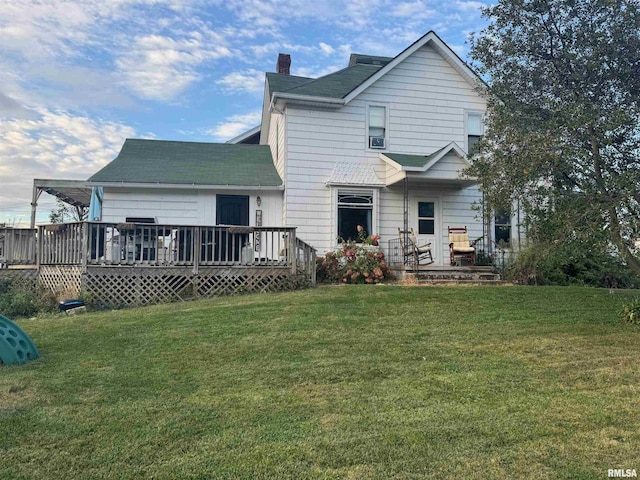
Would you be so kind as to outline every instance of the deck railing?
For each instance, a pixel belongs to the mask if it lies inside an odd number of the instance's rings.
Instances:
[[[35,264],[36,260],[36,229],[24,228],[0,227],[0,268],[6,267],[10,265],[27,264]]]
[[[47,265],[115,266],[119,265],[164,266],[192,267],[195,273],[200,267],[215,266],[271,266],[290,267],[293,272],[303,273],[315,283],[315,249],[296,237],[296,229],[292,227],[206,226],[193,226],[126,223],[80,222],[56,225],[39,226],[39,264]]]

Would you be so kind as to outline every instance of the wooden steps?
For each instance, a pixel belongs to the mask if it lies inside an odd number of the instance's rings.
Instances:
[[[422,266],[416,271],[407,271],[407,275],[414,275],[420,284],[465,284],[488,285],[498,285],[504,283],[500,274],[496,271],[494,267],[488,266]]]

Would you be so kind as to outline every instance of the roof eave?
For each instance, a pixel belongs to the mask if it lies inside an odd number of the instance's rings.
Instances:
[[[237,144],[257,133],[260,132],[261,126],[262,125],[258,125],[254,127],[227,141],[224,143],[231,144]]]
[[[86,185],[93,186],[98,186],[116,188],[155,188],[174,189],[213,190],[248,190],[252,191],[261,190],[284,190],[284,184],[276,185],[234,185],[230,184],[224,185],[193,184],[173,183],[163,183],[127,182],[123,181],[115,182],[89,180]]]
[[[316,106],[320,106],[332,108],[339,108],[345,104],[344,99],[329,97],[315,96],[296,94],[292,94],[284,92],[274,92],[272,95],[270,110],[276,107],[277,100],[281,100],[285,103],[293,103]]]

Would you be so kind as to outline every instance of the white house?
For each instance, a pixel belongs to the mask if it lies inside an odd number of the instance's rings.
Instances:
[[[483,135],[483,115],[487,104],[479,92],[481,80],[434,32],[429,32],[394,58],[352,54],[346,69],[315,79],[289,75],[290,56],[280,54],[276,73],[266,73],[261,125],[226,144],[216,144],[146,140],[127,140],[117,158],[89,179],[89,186],[103,188],[102,208],[91,208],[103,222],[122,222],[131,218],[152,218],[159,224],[184,225],[236,224],[297,227],[297,236],[315,247],[320,254],[335,248],[339,238],[355,237],[356,225],[362,225],[369,234],[380,233],[383,242],[398,237],[398,227],[414,228],[421,242],[432,242],[436,264],[448,265],[447,226],[468,226],[471,239],[498,232],[507,240],[512,236],[511,219],[498,216],[498,225],[485,225],[475,205],[483,200],[477,183],[460,175],[467,164],[468,149]]]

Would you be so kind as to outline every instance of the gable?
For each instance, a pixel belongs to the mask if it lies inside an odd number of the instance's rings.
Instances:
[[[418,49],[402,61],[397,64],[384,75],[369,84],[366,88],[358,87],[359,93],[353,97],[353,91],[345,98],[345,102],[363,98],[369,101],[376,99],[380,102],[395,102],[398,97],[413,97],[420,101],[428,98],[435,106],[438,102],[450,105],[468,103],[476,103],[471,107],[484,110],[484,100],[476,87],[456,69],[432,46],[428,44]]]
[[[359,95],[365,90],[389,73],[393,71],[397,66],[404,62],[426,46],[430,47],[434,51],[459,74],[460,78],[466,82],[474,89],[481,87],[484,83],[480,77],[464,62],[434,32],[430,31],[411,45],[373,75],[366,80],[344,97],[345,104],[349,102]]]
[[[457,179],[461,177],[461,172],[470,165],[456,153],[449,153],[430,166],[425,173],[425,178],[444,179]]]

